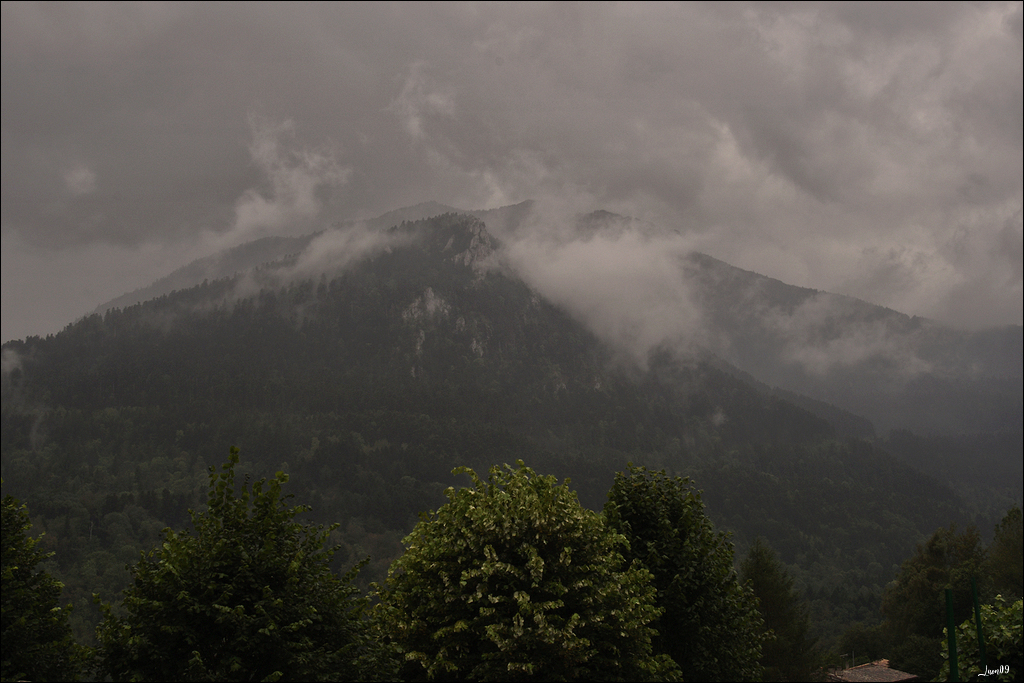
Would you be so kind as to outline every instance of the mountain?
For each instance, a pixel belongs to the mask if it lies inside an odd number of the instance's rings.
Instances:
[[[180,290],[191,288],[205,281],[231,277],[304,250],[316,234],[299,237],[284,237],[274,236],[258,239],[192,262],[159,279],[149,286],[129,292],[97,306],[95,313],[102,314],[112,309],[129,307]]]
[[[719,355],[764,382],[829,403],[870,419],[880,431],[907,429],[926,434],[1021,432],[1024,411],[1022,353],[1024,334],[1018,325],[980,331],[963,331],[840,295],[792,286],[730,265],[703,254],[692,253],[680,264],[705,315]]]
[[[123,308],[168,294],[174,291],[191,288],[205,281],[231,277],[300,253],[309,247],[310,243],[323,232],[318,232],[298,237],[271,236],[251,241],[192,262],[159,279],[151,285],[120,296],[97,306],[95,313],[102,314],[113,308]],[[350,228],[358,224],[370,229],[381,230],[406,221],[413,221],[457,211],[451,207],[434,202],[426,202],[412,206],[391,211],[366,221],[348,221],[337,224],[334,229]]]
[[[451,212],[383,227],[356,223],[314,235],[295,253],[298,242],[268,242],[219,257],[226,271],[281,248],[288,251],[257,269],[213,279],[144,302],[87,317],[56,335],[4,344],[2,440],[4,490],[25,499],[56,560],[56,572],[76,606],[77,632],[86,635],[97,614],[90,593],[112,598],[127,579],[122,567],[158,541],[162,527],[186,523],[185,509],[203,502],[207,467],[221,463],[230,445],[242,447],[242,474],[289,473],[291,490],[318,522],[341,524],[331,538],[342,545],[340,565],[371,556],[363,579],[380,579],[420,513],[440,506],[456,465],[486,468],[522,459],[538,471],[569,478],[584,504],[599,510],[616,472],[630,461],[696,477],[714,518],[744,547],[757,535],[766,536],[812,600],[819,631],[834,634],[852,621],[875,618],[882,587],[916,543],[940,526],[971,521],[965,502],[950,487],[906,465],[869,440],[847,437],[859,428],[856,417],[806,398],[800,406],[707,349],[689,353],[667,345],[652,350],[643,366],[632,364],[594,332],[526,284],[502,256],[502,245],[478,216]],[[598,230],[617,229],[602,216]]]
[[[931,436],[991,433],[1020,434],[1024,428],[1024,327],[1012,326],[974,331],[960,330],[928,319],[911,316],[847,296],[800,287],[729,265],[709,255],[691,251],[678,259],[679,278],[701,316],[700,344],[713,354],[771,387],[869,419],[878,434],[904,429]],[[547,234],[562,242],[604,239],[611,245],[627,233],[643,240],[674,234],[648,223],[603,210],[579,215],[570,226],[544,226]],[[514,242],[544,219],[531,201],[475,214],[495,227],[500,238]]]
[[[1020,487],[1005,485],[1024,476],[1017,453],[1024,438],[1024,371],[1021,351],[1024,335],[1020,326],[967,332],[840,295],[795,286],[732,266],[708,255],[694,252],[678,258],[678,277],[700,315],[700,343],[706,357],[760,391],[784,398],[828,421],[842,435],[883,439],[887,448],[923,470],[936,473],[948,482],[963,482],[977,492],[972,501],[985,501],[987,487],[1001,487],[1012,497]],[[433,201],[399,209],[369,220],[339,222],[329,230],[301,237],[267,237],[186,265],[148,288],[122,296],[97,308],[99,314],[213,280],[249,273],[250,288],[274,287],[303,275],[311,276],[347,263],[348,252],[363,253],[367,235],[384,240],[394,226],[448,213],[479,218],[496,241],[497,257],[511,271],[500,244],[514,244],[542,224],[545,238],[561,244],[603,239],[612,243],[627,234],[650,240],[667,234],[656,226],[602,210],[568,217],[556,226],[533,200],[489,210],[461,211]],[[887,435],[914,433],[943,444],[930,452],[942,455],[929,459],[920,443],[911,446],[906,437]],[[994,448],[972,449],[963,445],[973,443],[998,444]],[[360,235],[363,243],[345,236]]]

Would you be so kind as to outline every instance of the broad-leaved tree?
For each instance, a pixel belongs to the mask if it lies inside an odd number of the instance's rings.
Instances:
[[[957,642],[959,680],[977,680],[1020,681],[1024,676],[1024,601],[1019,599],[1011,603],[998,594],[992,604],[982,605],[980,611],[985,647],[985,661],[983,665],[977,638],[977,626],[974,618],[967,619],[957,627]],[[936,680],[950,680],[950,669],[946,637],[937,650],[943,662]],[[943,629],[944,637],[947,629]]]
[[[558,486],[553,476],[538,476],[520,461],[517,468],[492,468],[486,482],[469,469],[458,468],[471,476],[473,486],[446,491],[449,502],[422,520],[405,540],[406,552],[392,565],[385,585],[379,588],[380,610],[389,633],[406,657],[405,680],[639,680],[675,677],[678,673],[667,659],[651,656],[651,623],[658,613],[648,571],[623,561],[624,538],[608,529],[600,515],[584,509],[566,483]]]

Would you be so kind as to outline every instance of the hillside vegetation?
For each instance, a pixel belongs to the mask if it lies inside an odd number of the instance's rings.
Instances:
[[[238,474],[261,477],[284,471],[309,523],[335,525],[325,542],[339,547],[330,565],[339,574],[369,556],[356,581],[360,587],[383,580],[422,512],[439,509],[458,465],[485,472],[493,466],[522,460],[537,472],[569,479],[583,507],[601,511],[617,476],[633,463],[695,480],[715,526],[730,531],[740,558],[757,536],[766,539],[806,603],[813,631],[826,649],[854,622],[879,623],[883,591],[918,543],[942,526],[978,524],[987,531],[1005,514],[1013,494],[990,517],[978,518],[944,480],[925,475],[918,437],[892,437],[919,469],[892,456],[881,444],[842,429],[844,412],[810,401],[799,407],[706,351],[684,356],[667,347],[653,352],[642,369],[626,361],[563,311],[545,300],[492,257],[497,243],[479,219],[455,213],[393,227],[398,240],[339,271],[309,278],[297,276],[297,257],[287,257],[248,275],[214,280],[136,305],[86,317],[57,335],[5,344],[1,454],[4,491],[26,501],[40,549],[55,553],[44,567],[64,584],[64,601],[75,605],[70,621],[78,642],[92,644],[100,613],[91,596],[115,601],[129,582],[127,567],[161,542],[164,527],[184,528],[205,500],[209,467],[221,463],[229,445],[245,453]]]

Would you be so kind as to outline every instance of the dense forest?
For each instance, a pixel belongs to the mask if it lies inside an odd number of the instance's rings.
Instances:
[[[404,240],[334,273],[296,278],[295,257],[279,260],[247,275],[217,280],[78,321],[56,335],[4,344],[2,451],[3,491],[25,502],[45,571],[61,583],[75,641],[93,647],[103,613],[93,594],[117,608],[139,556],[164,542],[164,528],[187,529],[208,499],[209,469],[222,463],[230,446],[242,450],[237,473],[255,479],[287,474],[288,490],[309,508],[295,513],[304,524],[325,525],[330,571],[339,576],[369,557],[353,580],[361,592],[384,580],[422,514],[446,505],[446,489],[472,483],[452,470],[464,466],[481,473],[519,460],[539,473],[569,480],[583,510],[603,511],[618,475],[639,465],[696,481],[713,527],[730,532],[737,564],[755,548],[767,547],[796,599],[808,624],[798,642],[817,641],[815,665],[827,664],[848,648],[937,673],[942,615],[922,625],[893,613],[902,575],[930,557],[947,572],[973,562],[987,605],[998,594],[1019,600],[1020,573],[1004,578],[1020,550],[998,550],[1020,536],[1020,487],[989,488],[990,478],[1012,476],[1022,448],[1019,431],[978,436],[919,436],[906,429],[878,438],[854,427],[863,420],[837,408],[761,385],[710,352],[682,355],[666,347],[652,352],[643,368],[627,362],[580,324],[501,267],[481,265],[496,245],[478,218],[449,214],[392,228]],[[981,472],[959,486],[964,459],[974,454]],[[956,623],[969,618],[970,605],[960,599]]]

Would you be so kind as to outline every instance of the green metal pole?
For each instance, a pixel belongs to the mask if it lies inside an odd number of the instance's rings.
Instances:
[[[947,619],[947,634],[948,658],[950,669],[949,681],[960,682],[957,657],[955,627],[953,611],[952,589],[946,587],[945,592]]]
[[[987,672],[987,663],[985,641],[982,623],[978,596],[976,576],[972,576],[972,592],[976,624],[977,637],[978,641],[981,669],[982,672]]]

